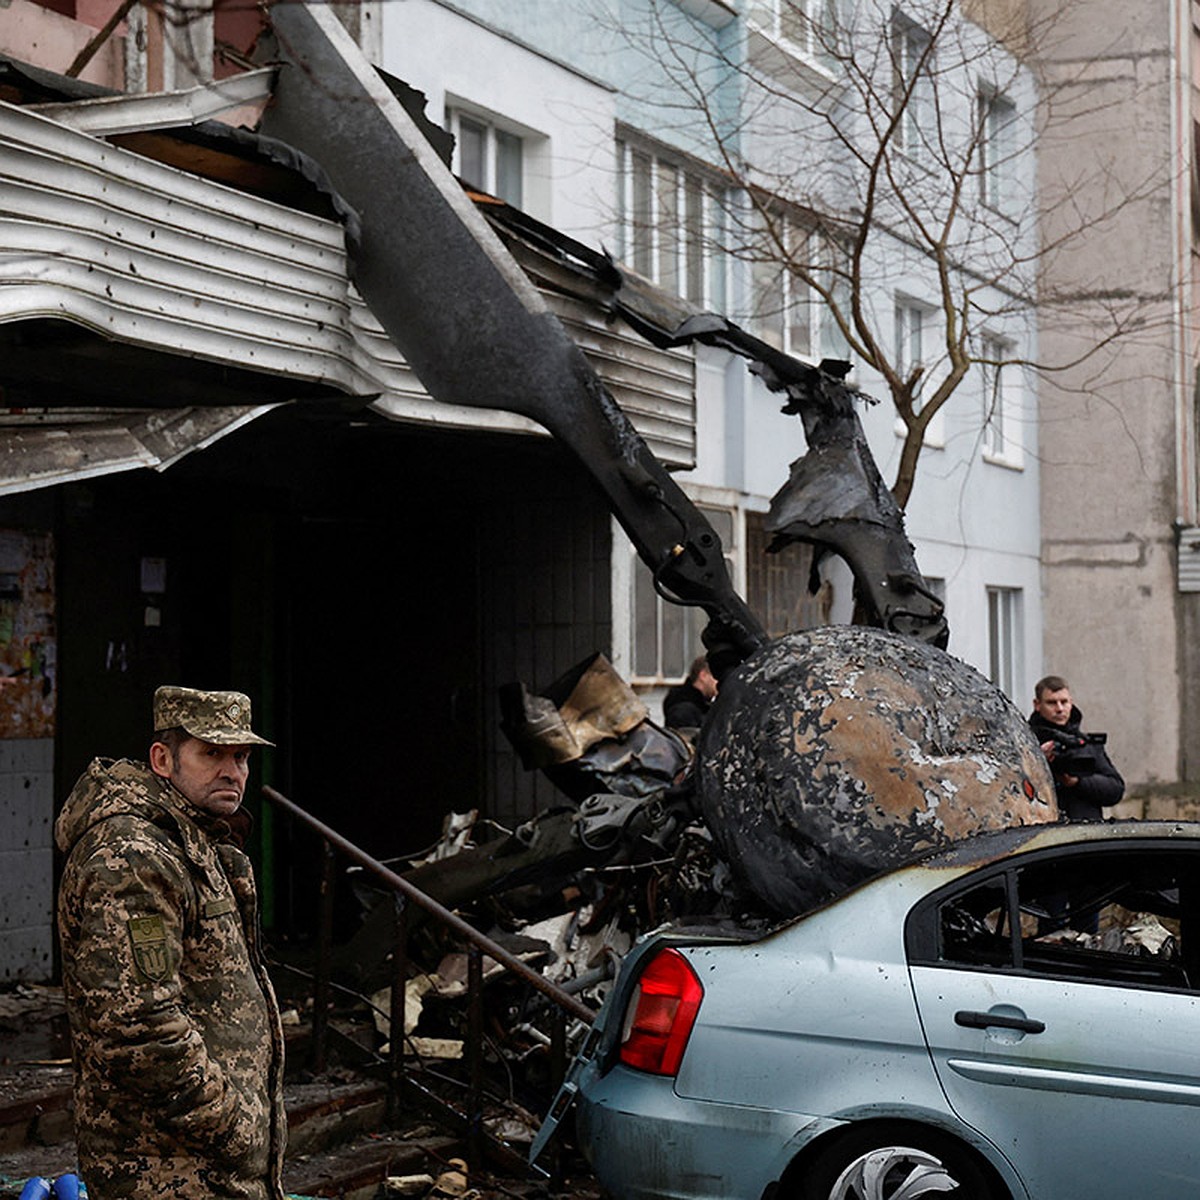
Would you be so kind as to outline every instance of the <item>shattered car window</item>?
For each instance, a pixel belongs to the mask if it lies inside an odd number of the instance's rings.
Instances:
[[[1021,920],[1021,953],[1024,969],[1038,973],[1089,978],[1098,981],[1191,989],[1197,974],[1187,969],[1185,951],[1194,958],[1196,947],[1184,944],[1184,902],[1194,903],[1186,872],[1196,873],[1192,857],[1166,853],[1088,855],[1021,870],[1018,879]],[[1186,927],[1194,940],[1195,912]]]
[[[1000,967],[1012,966],[1013,962],[1012,946],[1008,928],[1005,880],[1002,876],[951,899],[940,909],[942,960],[965,964],[983,964]]]
[[[1024,868],[1004,872],[942,900],[937,909],[937,956],[940,962],[1005,969],[1104,983],[1196,990],[1200,983],[1200,862],[1195,854],[1169,850],[1124,851],[1052,856]]]

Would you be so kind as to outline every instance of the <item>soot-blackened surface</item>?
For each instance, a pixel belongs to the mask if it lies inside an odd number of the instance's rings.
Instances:
[[[1058,819],[1052,779],[1043,756],[1021,713],[979,672],[935,647],[862,626],[834,626],[787,636],[763,649],[725,680],[700,738],[696,786],[705,818],[740,880],[776,911],[789,915],[807,910],[877,872],[977,832]]]

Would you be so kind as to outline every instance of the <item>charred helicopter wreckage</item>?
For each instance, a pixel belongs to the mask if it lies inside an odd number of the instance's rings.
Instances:
[[[354,281],[389,335],[438,401],[523,414],[548,430],[595,481],[666,599],[703,608],[709,619],[703,638],[721,691],[695,747],[651,722],[643,705],[600,659],[585,664],[539,696],[517,684],[505,698],[505,729],[529,765],[546,771],[565,794],[564,808],[449,859],[416,866],[410,878],[448,904],[638,860],[669,863],[676,885],[691,872],[690,897],[642,914],[650,920],[708,903],[792,916],[884,868],[978,831],[1057,819],[1052,780],[1022,716],[977,672],[944,652],[948,633],[942,605],[923,582],[898,509],[869,452],[844,363],[805,364],[772,348],[720,315],[698,311],[658,291],[608,258],[497,202],[484,217],[422,130],[423,118],[369,65],[328,8],[290,3],[272,9],[278,81],[260,131],[317,164],[346,214]],[[739,355],[803,424],[806,448],[772,503],[768,525],[778,547],[798,539],[844,559],[853,573],[858,606],[871,626],[832,627],[771,641],[728,578],[719,537],[651,452],[521,268],[535,261],[554,264],[560,279],[661,348],[705,344]]]

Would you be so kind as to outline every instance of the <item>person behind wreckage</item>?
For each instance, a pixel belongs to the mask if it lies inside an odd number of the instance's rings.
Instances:
[[[699,729],[718,691],[718,682],[710,670],[706,654],[694,659],[683,683],[672,688],[666,693],[663,703],[664,723],[672,729]]]
[[[1059,809],[1068,822],[1098,821],[1103,818],[1103,809],[1119,803],[1124,793],[1124,780],[1100,743],[1089,747],[1089,770],[1083,771],[1066,767],[1067,756],[1062,746],[1052,739],[1059,734],[1082,739],[1082,713],[1074,704],[1068,682],[1060,676],[1048,675],[1036,682],[1033,709],[1028,722],[1048,759],[1054,779]]]
[[[258,946],[257,900],[250,861],[239,846],[250,821],[241,808],[252,746],[273,744],[251,731],[251,702],[241,693],[168,686],[156,690],[149,764],[95,758],[77,783],[56,822],[56,842],[66,857],[58,901],[64,992],[71,1030],[75,1076],[75,1122],[81,1174],[94,1200],[172,1196],[193,1200],[221,1197],[282,1200],[281,1171],[286,1132],[282,1099],[283,1043],[279,1012]]]

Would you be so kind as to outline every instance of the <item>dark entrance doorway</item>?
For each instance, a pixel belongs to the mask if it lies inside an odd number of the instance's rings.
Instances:
[[[516,678],[541,687],[593,651],[610,649],[609,516],[588,476],[548,439],[434,431],[307,406],[281,408],[159,474],[135,472],[67,485],[53,491],[59,559],[60,703],[55,774],[59,802],[93,755],[145,757],[153,689],[162,682],[238,688],[253,696],[256,725],[279,745],[256,756],[248,807],[258,818],[254,844],[267,924],[279,933],[307,938],[315,927],[319,846],[262,805],[258,787],[269,782],[380,858],[409,855],[435,840],[445,814],[475,808],[511,824],[556,801],[544,779],[523,771],[498,729],[497,687]]]

